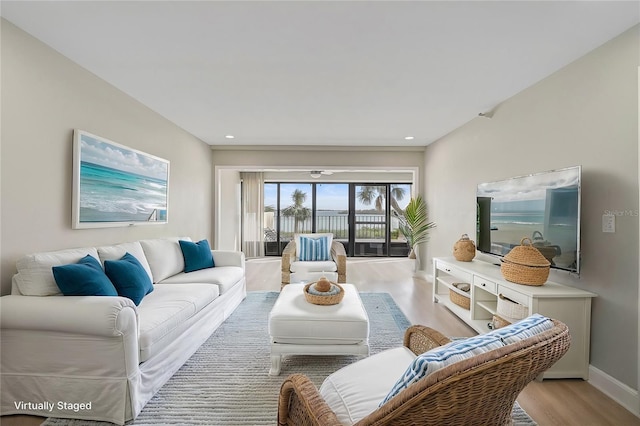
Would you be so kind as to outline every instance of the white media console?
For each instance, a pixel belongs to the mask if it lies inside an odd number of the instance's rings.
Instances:
[[[490,330],[490,324],[497,311],[498,296],[502,295],[528,308],[528,314],[538,313],[563,322],[568,326],[572,340],[568,353],[543,375],[543,378],[581,378],[587,381],[589,372],[590,324],[591,312],[591,299],[597,294],[548,281],[542,286],[533,286],[511,283],[503,278],[498,265],[478,260],[467,262],[458,261],[452,257],[433,259],[433,296],[435,302],[443,304],[478,333],[484,333]],[[452,284],[463,282],[471,284],[470,299],[470,309],[466,309],[453,303],[450,299],[449,294]]]

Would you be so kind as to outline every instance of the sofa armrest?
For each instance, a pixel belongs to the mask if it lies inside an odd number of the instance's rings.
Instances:
[[[341,242],[333,240],[331,248],[331,255],[333,259],[337,266],[338,279],[338,283],[346,283],[346,252],[344,246]]]
[[[138,322],[138,313],[135,305],[130,299],[122,297],[100,296],[47,296],[43,297],[14,295],[0,297],[0,321],[2,329],[29,330],[37,330],[110,337],[133,334],[137,336]]]
[[[295,256],[296,252],[296,245],[295,240],[291,240],[285,247],[282,253],[281,264],[281,271],[282,277],[281,284],[290,284],[290,267],[292,263],[296,260]]]
[[[245,271],[245,257],[244,253],[240,251],[222,250],[211,250],[215,265],[218,266],[233,266],[240,267]]]
[[[278,413],[278,426],[295,425],[332,426],[340,426],[341,424],[336,415],[327,404],[322,397],[316,387],[309,378],[301,374],[293,374],[286,379],[282,384],[279,396]]]
[[[451,340],[439,332],[429,327],[418,325],[412,325],[405,331],[404,340],[404,346],[408,348],[417,355],[421,354],[437,347],[441,346],[450,342]]]

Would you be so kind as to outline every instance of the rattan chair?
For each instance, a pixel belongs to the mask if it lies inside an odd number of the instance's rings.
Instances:
[[[335,265],[334,269],[337,277],[336,280],[339,283],[346,283],[346,251],[342,242],[333,240],[331,246],[331,260]],[[297,261],[296,256],[296,242],[295,239],[289,242],[283,250],[281,262],[282,286],[291,283],[292,265]],[[320,265],[317,269],[314,269],[310,272],[321,273],[324,269]]]
[[[511,412],[517,397],[524,387],[549,368],[568,351],[570,343],[570,336],[566,325],[554,320],[555,325],[552,329],[532,337],[445,367],[423,378],[402,391],[386,403],[355,424],[359,425],[511,425]],[[305,375],[293,374],[283,384],[279,395],[278,424],[295,426],[312,425],[341,425],[336,415],[326,403],[313,383]],[[411,326],[405,333],[404,344],[417,355],[450,341],[440,333],[424,326]]]

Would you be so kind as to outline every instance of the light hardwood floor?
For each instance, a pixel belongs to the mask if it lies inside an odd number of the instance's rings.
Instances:
[[[431,283],[419,278],[413,278],[413,261],[404,258],[374,259],[349,259],[347,269],[347,281],[355,285],[361,292],[389,292],[411,323],[427,325],[440,331],[449,336],[472,336],[475,332],[441,305],[433,303],[431,294],[432,288]],[[640,419],[583,380],[546,380],[529,384],[518,398],[519,403],[532,418],[541,426],[627,426],[640,425]],[[280,291],[280,259],[272,257],[247,260],[247,291]],[[7,426],[35,426],[43,422],[42,418],[30,416],[0,416],[0,424]]]

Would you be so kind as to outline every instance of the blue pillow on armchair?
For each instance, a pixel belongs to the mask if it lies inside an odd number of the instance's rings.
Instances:
[[[184,272],[186,273],[208,268],[211,268],[215,266],[210,246],[207,240],[202,240],[196,243],[189,241],[179,240],[180,247],[184,258],[185,265]]]
[[[103,270],[98,260],[90,255],[86,255],[75,264],[61,265],[52,267],[53,276],[62,293],[66,296],[118,296],[116,289]]]
[[[152,292],[154,288],[150,278],[146,271],[139,261],[131,254],[127,252],[120,260],[108,260],[104,262],[106,274],[116,288],[118,295],[129,298],[138,306],[142,300],[144,296]]]

